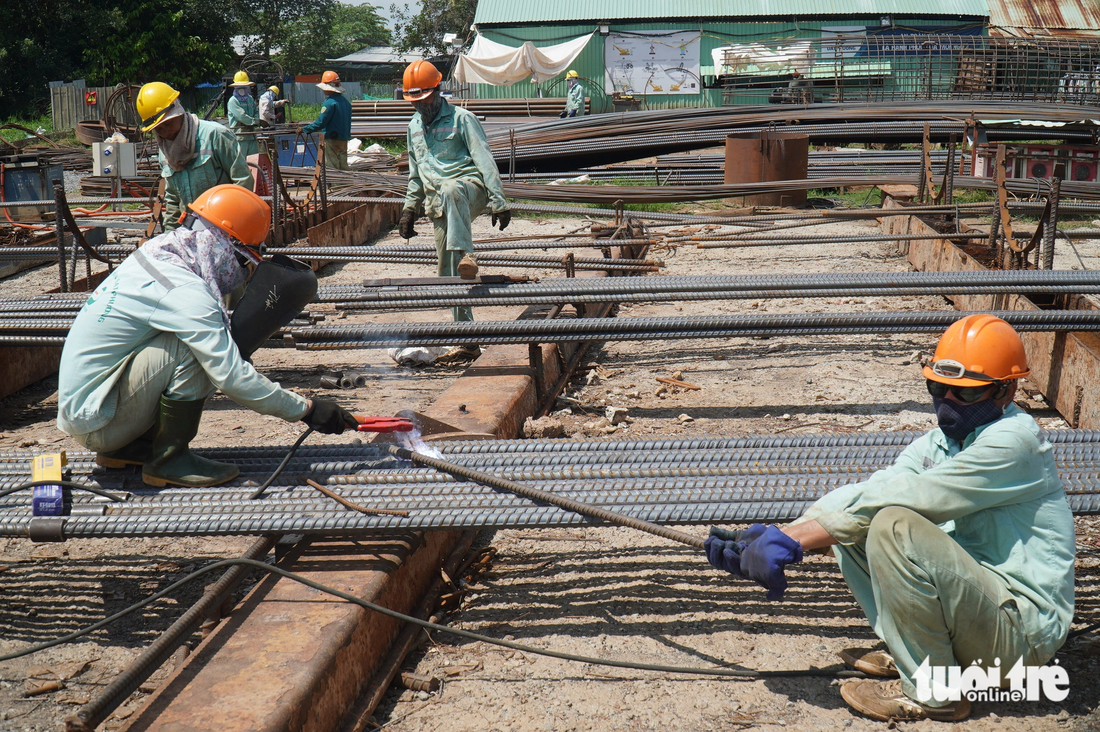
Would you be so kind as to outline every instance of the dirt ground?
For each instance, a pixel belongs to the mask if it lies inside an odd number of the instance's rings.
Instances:
[[[813,557],[789,572],[791,587],[783,603],[768,603],[759,589],[719,574],[696,551],[625,529],[501,531],[490,537],[498,559],[449,622],[463,628],[536,646],[591,656],[671,665],[787,669],[833,666],[839,649],[875,641],[831,558]],[[571,384],[555,415],[573,438],[829,433],[931,428],[935,420],[916,364],[937,342],[932,334],[746,339],[605,344],[588,371]],[[581,665],[439,636],[406,667],[446,679],[438,694],[393,690],[376,715],[378,725],[397,732],[410,730],[879,729],[886,727],[850,712],[829,678],[732,681]],[[0,539],[0,655],[63,634],[102,618],[213,559],[241,554],[251,539],[76,541],[54,546]],[[0,730],[51,730],[102,687],[200,595],[197,585],[81,642],[0,664]],[[380,415],[425,407],[461,373],[460,368],[399,368],[381,351],[324,351],[262,350],[255,359],[262,372],[305,395],[331,396],[355,411]],[[905,271],[906,261],[885,244],[662,251],[666,274]],[[1100,637],[1093,633],[1067,645],[1058,658],[1070,672],[1071,694],[1063,704],[977,704],[972,718],[955,729],[1100,730],[1100,714],[1093,710],[1100,696]],[[922,298],[830,298],[625,305],[620,316],[743,312],[828,312],[951,309],[943,297]],[[56,377],[0,401],[0,449],[80,449],[55,428]],[[302,426],[254,415],[219,395],[212,400],[195,445],[290,445]],[[1079,518],[1078,614],[1082,624],[1100,621],[1100,523]],[[425,270],[351,264],[326,267],[322,284],[353,282],[368,277],[425,275]],[[3,298],[43,292],[56,282],[56,270],[47,266],[0,283]],[[583,224],[581,220],[517,218],[508,234],[563,233]],[[1077,253],[1060,251],[1055,267],[1100,267],[1100,242],[1077,242]],[[331,391],[318,388],[319,374],[330,370],[368,373],[365,388]],[[1018,402],[1048,428],[1064,428],[1066,423],[1026,386]],[[448,319],[446,312],[348,316],[347,321]],[[874,225],[842,224],[799,232],[874,234]],[[66,689],[24,698],[26,689],[60,676]],[[519,308],[479,309],[477,319],[514,319]],[[608,405],[627,408],[629,421],[612,427],[603,416]],[[143,697],[139,692],[106,726],[118,728]],[[655,378],[675,375],[700,389],[666,388]],[[902,726],[929,731],[943,725],[927,722]],[[476,222],[476,235],[489,235],[487,218]]]

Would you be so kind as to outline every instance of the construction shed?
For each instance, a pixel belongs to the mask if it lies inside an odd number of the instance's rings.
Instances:
[[[727,0],[569,0],[551,3],[528,0],[480,0],[475,17],[475,29],[488,41],[518,48],[528,41],[540,49],[590,36],[572,65],[583,79],[593,112],[633,108],[675,108],[775,102],[777,88],[823,86],[814,76],[830,79],[835,90],[827,100],[845,96],[840,87],[853,85],[859,90],[887,88],[898,75],[890,64],[875,58],[874,48],[884,46],[893,54],[906,56],[909,67],[917,56],[941,56],[944,47],[912,49],[905,44],[906,36],[983,37],[990,12],[986,0],[775,0],[766,4]],[[538,97],[540,89],[526,79],[509,86],[477,85],[478,98]],[[565,87],[563,75],[540,85],[542,96],[564,96]]]

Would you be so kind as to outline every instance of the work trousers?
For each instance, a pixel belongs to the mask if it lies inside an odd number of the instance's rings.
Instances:
[[[890,507],[879,511],[872,521],[864,544],[833,546],[845,580],[867,616],[876,634],[884,641],[896,663],[906,695],[916,700],[915,672],[927,656],[930,666],[967,666],[981,658],[980,666],[993,667],[999,657],[1003,676],[1021,657],[1028,666],[1046,663],[1047,658],[1038,658],[1024,634],[1016,602],[1002,576],[984,567],[935,524],[908,508]],[[942,703],[934,700],[925,703],[932,706]]]
[[[246,158],[250,155],[258,154],[258,142],[255,134],[238,134],[245,132],[252,132],[254,128],[238,128],[233,130],[236,136],[241,152],[242,156]]]
[[[174,400],[191,401],[208,398],[215,388],[189,348],[173,334],[163,332],[135,352],[113,388],[117,399],[114,416],[107,425],[91,433],[73,436],[75,440],[87,448],[96,452],[107,452],[126,446],[148,431],[155,423],[159,409],[159,400],[162,395]]]
[[[331,139],[326,137],[324,141],[324,155],[326,168],[340,170],[349,170],[347,151],[347,145],[348,141],[344,140]]]
[[[446,180],[442,185],[439,194],[442,206],[442,217],[432,218],[438,263],[437,272],[439,276],[458,276],[457,265],[465,254],[473,252],[472,233],[472,222],[488,205],[488,196],[485,188],[471,179]],[[473,321],[472,311],[469,306],[452,308],[454,321]]]

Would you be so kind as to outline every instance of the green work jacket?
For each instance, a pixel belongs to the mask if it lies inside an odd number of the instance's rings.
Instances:
[[[256,100],[250,95],[246,96],[243,100],[234,93],[227,103],[227,110],[229,126],[231,130],[252,130],[259,124],[258,107]]]
[[[407,140],[409,163],[409,179],[404,208],[413,208],[424,201],[426,213],[433,219],[442,216],[441,188],[444,181],[463,179],[471,181],[485,188],[493,212],[498,213],[509,208],[504,192],[498,168],[488,145],[484,130],[474,114],[462,108],[451,105],[444,99],[436,117],[426,128],[419,113],[414,113],[408,127]]]
[[[584,104],[585,94],[583,86],[578,82],[574,87],[568,90],[567,101],[565,109],[567,111],[576,110],[579,116],[584,114]]]
[[[253,181],[234,134],[224,126],[207,120],[199,120],[195,147],[196,155],[182,171],[173,171],[162,154],[159,155],[162,176],[166,181],[164,227],[167,232],[178,227],[180,215],[186,205],[192,202],[205,191],[217,185],[231,183],[253,190]]]
[[[909,445],[891,467],[876,472],[866,481],[841,487],[821,498],[799,520],[816,520],[839,544],[850,545],[865,542],[870,522],[879,510],[892,506],[905,507],[940,525],[968,553],[984,567],[1000,576],[1015,599],[1030,645],[1042,656],[1048,658],[1065,642],[1072,620],[1074,604],[1075,529],[1072,514],[1054,462],[1053,447],[1033,418],[1010,403],[1001,418],[976,429],[961,444],[947,437],[937,427]]]

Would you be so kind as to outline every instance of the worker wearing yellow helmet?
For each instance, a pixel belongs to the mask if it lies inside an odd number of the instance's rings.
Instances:
[[[259,103],[259,113],[260,125],[266,127],[272,126],[281,121],[279,111],[279,109],[287,104],[288,100],[278,98],[280,91],[278,86],[272,85],[260,96]]]
[[[1030,374],[1023,342],[1009,323],[988,313],[969,314],[947,328],[923,373],[939,427],[914,440],[891,465],[863,481],[839,487],[815,502],[799,520],[783,528],[755,524],[740,533],[714,529],[705,546],[712,565],[767,586],[769,599],[779,599],[786,589],[785,566],[801,561],[803,552],[831,547],[847,584],[886,649],[848,649],[838,654],[848,665],[878,678],[852,680],[839,689],[851,708],[874,719],[959,721],[970,714],[969,684],[958,677],[980,669],[982,680],[1010,681],[1017,664],[1028,667],[1045,665],[1066,640],[1074,614],[1075,531],[1073,517],[1055,463],[1053,446],[1033,418],[1013,403],[1019,381]],[[981,695],[985,683],[972,689]]]
[[[164,230],[169,231],[178,227],[181,213],[204,192],[220,184],[235,184],[252,191],[253,181],[235,136],[224,126],[215,122],[199,119],[196,115],[186,112],[179,101],[179,92],[163,82],[151,82],[143,86],[138,94],[135,105],[142,122],[142,130],[155,132],[159,150],[158,158],[162,177],[166,180],[164,222]]]
[[[258,145],[254,132],[259,127],[260,121],[257,102],[252,95],[252,89],[255,85],[245,71],[237,71],[234,75],[234,80],[230,86],[233,92],[227,104],[227,111],[229,128],[236,134],[244,157],[258,152]]]
[[[562,118],[573,117],[584,114],[584,89],[580,82],[580,78],[578,72],[574,70],[569,70],[566,75],[568,90],[567,101],[565,109],[559,116]]]

